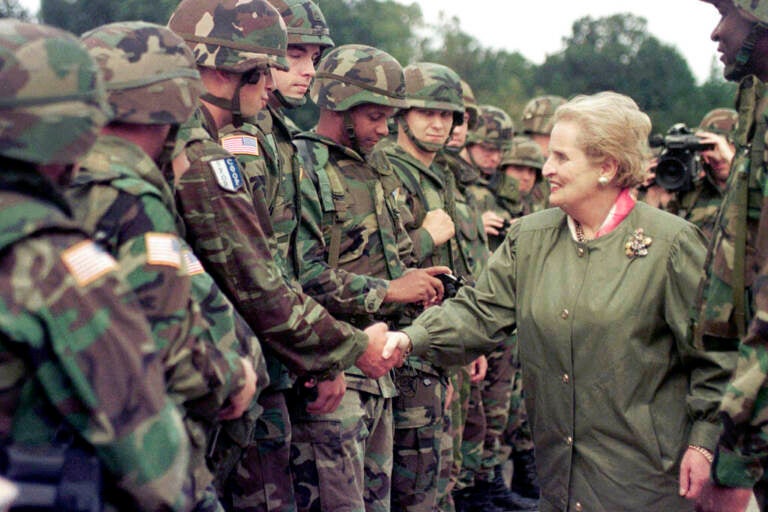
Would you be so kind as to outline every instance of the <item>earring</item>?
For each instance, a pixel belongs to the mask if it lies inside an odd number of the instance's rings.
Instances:
[[[597,181],[599,185],[604,186],[608,184],[610,180],[609,179],[607,176],[600,176]]]

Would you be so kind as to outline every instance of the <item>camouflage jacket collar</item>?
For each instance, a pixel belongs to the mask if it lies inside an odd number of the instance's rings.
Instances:
[[[414,169],[420,174],[434,182],[437,188],[441,189],[445,188],[445,180],[444,173],[440,168],[435,161],[428,167],[411,155],[400,146],[396,144],[386,146],[385,152],[388,158],[402,161]]]
[[[25,164],[3,159],[2,164],[3,168],[0,174],[0,191],[7,191],[22,194],[50,204],[55,207],[68,217],[72,217],[72,210],[64,196],[53,184],[49,179]]]
[[[437,155],[436,160],[436,164],[445,168],[450,169],[453,173],[458,183],[463,187],[465,187],[477,182],[480,177],[480,171],[464,159],[457,153],[441,150]]]
[[[342,153],[346,157],[362,162],[367,161],[364,157],[352,149],[342,145],[330,138],[319,134],[313,131],[309,131],[300,133],[300,138],[311,140],[321,143],[327,146],[332,153],[334,151]]]
[[[749,75],[740,81],[736,101],[736,109],[739,114],[739,122],[734,133],[734,140],[738,148],[748,147],[754,131],[754,127],[758,117],[768,110],[768,97],[766,97],[766,84],[753,75]]]

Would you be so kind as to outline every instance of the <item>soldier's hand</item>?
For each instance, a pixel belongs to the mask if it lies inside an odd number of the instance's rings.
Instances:
[[[737,488],[723,487],[716,484],[709,479],[703,487],[695,506],[695,512],[744,512],[749,504],[753,494],[752,488]]]
[[[383,357],[382,356],[387,339],[387,325],[381,322],[378,322],[366,328],[364,332],[368,335],[369,341],[367,349],[356,361],[356,365],[370,378],[378,378],[384,375],[398,363]]]
[[[492,211],[487,211],[482,214],[482,219],[484,228],[486,233],[492,235],[496,236],[500,234],[499,230],[504,227],[504,219],[494,212]]]
[[[442,209],[437,209],[428,211],[421,226],[430,234],[436,247],[444,244],[454,236],[455,232],[455,228],[454,223],[450,216]]]
[[[224,420],[230,420],[238,418],[248,409],[255,394],[258,380],[256,373],[250,361],[244,357],[240,359],[244,372],[244,385],[236,394],[229,397],[229,405],[220,411],[219,415],[219,419]]]
[[[734,155],[734,150],[725,136],[705,131],[697,131],[696,134],[700,138],[702,143],[713,144],[713,149],[703,150],[700,153],[702,160],[710,166],[716,175],[727,177]]]
[[[327,414],[336,410],[340,404],[346,391],[346,381],[343,373],[340,373],[332,380],[321,381],[316,383],[312,381],[303,383],[306,386],[317,386],[317,399],[307,405],[307,412],[311,414]]]
[[[385,297],[384,302],[401,303],[409,303],[420,302],[426,307],[433,304],[438,303],[442,300],[444,289],[441,281],[433,276],[440,274],[451,273],[450,268],[443,266],[435,266],[422,269],[410,269],[401,277],[391,281]]]
[[[480,356],[469,365],[470,382],[474,383],[482,381],[485,377],[487,372],[488,366],[488,362],[485,356]]]

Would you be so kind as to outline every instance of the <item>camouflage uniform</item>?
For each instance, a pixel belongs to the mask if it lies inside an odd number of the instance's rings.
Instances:
[[[240,389],[243,374],[232,306],[212,280],[180,235],[172,190],[155,163],[141,148],[122,138],[103,134],[89,154],[82,160],[67,194],[75,208],[75,216],[120,263],[127,282],[131,283],[145,310],[160,346],[166,353],[168,392],[188,413],[185,419],[193,446],[191,462],[195,491],[200,510],[218,509],[211,475],[205,466],[206,434],[228,396]],[[157,124],[171,126],[171,148],[179,124],[187,120],[195,110],[198,94],[202,90],[191,53],[182,39],[166,28],[142,22],[105,25],[83,35],[83,41],[104,72],[116,122],[142,126]],[[253,334],[245,333],[243,355],[260,357],[260,346],[249,347]]]
[[[525,105],[521,117],[521,133],[535,140],[539,145],[545,157],[548,155],[548,143],[550,134],[554,124],[554,113],[557,108],[566,102],[566,99],[559,96],[549,95],[534,97]]]
[[[763,419],[766,409],[766,331],[765,320],[768,309],[764,275],[767,250],[765,233],[768,225],[768,209],[766,205],[766,145],[768,141],[768,96],[765,83],[753,75],[746,75],[740,80],[736,104],[740,119],[733,138],[737,148],[724,198],[718,215],[705,266],[706,276],[700,287],[697,302],[698,315],[695,327],[695,342],[700,346],[714,350],[734,350],[740,338],[738,363],[721,402],[721,415],[724,429],[716,450],[712,473],[714,481],[726,487],[764,487],[766,451],[768,438]],[[760,34],[768,20],[768,6],[764,1],[752,2],[733,0],[736,7],[746,18],[755,20],[752,35]],[[758,502],[764,507],[764,492],[758,492]]]
[[[183,131],[186,142],[185,150],[192,166],[181,180],[177,197],[191,243],[209,270],[263,342],[272,384],[260,399],[265,410],[236,471],[236,482],[229,487],[233,508],[253,510],[295,510],[296,505],[290,473],[290,422],[284,392],[292,385],[286,370],[307,378],[328,379],[354,363],[367,347],[367,337],[364,333],[338,321],[294,284],[289,284],[278,262],[278,243],[270,217],[263,173],[244,173],[231,155],[216,144],[218,127],[204,120],[205,106]],[[284,57],[286,42],[284,25],[276,10],[262,0],[243,1],[221,0],[213,13],[210,2],[195,0],[181,3],[168,24],[190,44],[200,66],[238,73],[265,66],[287,67]],[[232,110],[234,124],[239,124],[239,91],[229,100],[204,96],[208,100]],[[234,31],[228,21],[234,9],[241,18],[259,20]],[[203,19],[213,20],[210,26],[198,22]]]
[[[67,203],[48,178],[37,172],[37,164],[69,165],[89,149],[107,118],[106,97],[97,67],[74,36],[53,28],[0,19],[0,166],[0,268],[0,364],[2,403],[0,410],[0,444],[51,446],[61,442],[61,434],[74,436],[74,443],[95,451],[106,471],[102,473],[109,489],[119,488],[130,496],[107,494],[107,501],[141,510],[188,509],[188,443],[178,411],[165,394],[164,372],[148,325],[136,298],[117,274],[118,263],[96,246],[72,220]]]
[[[400,278],[406,269],[401,257],[410,253],[409,240],[400,223],[396,195],[397,181],[382,155],[364,155],[317,133],[304,133],[297,140],[309,178],[303,182],[311,187],[303,191],[303,216],[322,233],[322,244],[317,244],[304,225],[300,235],[302,282],[325,305],[342,319],[361,327],[382,319],[393,325],[397,316],[389,316],[380,308],[390,280]],[[347,392],[339,409],[331,414],[308,416],[301,401],[293,411],[296,420],[294,472],[305,476],[302,486],[309,498],[305,510],[348,510],[389,511],[393,440],[392,398],[397,393],[391,376],[370,380],[355,366],[346,371]],[[362,45],[346,45],[329,52],[318,66],[318,77],[311,88],[311,96],[321,109],[346,113],[357,105],[370,104],[392,107],[404,107],[402,67],[394,58],[382,51]],[[341,294],[328,285],[334,281],[369,281],[382,284],[373,286],[343,286]],[[329,443],[328,432],[338,431],[342,443]],[[353,74],[358,81],[353,84],[347,80]],[[332,270],[337,277],[323,278]],[[350,461],[339,468],[339,459]],[[381,293],[371,294],[378,288]]]
[[[664,209],[697,225],[704,233],[708,240],[711,240],[718,209],[724,197],[724,191],[716,184],[711,175],[711,169],[703,161],[704,175],[697,177],[693,184],[693,189],[676,194]],[[738,114],[734,109],[719,108],[711,111],[705,115],[698,128],[706,131],[726,136],[730,141],[738,119]]]
[[[397,384],[400,395],[394,400],[395,446],[393,477],[393,510],[432,511],[448,492],[454,452],[450,411],[444,411],[445,400],[449,375],[418,358],[408,357],[404,367],[395,370]],[[421,226],[428,211],[442,207],[456,224],[455,184],[453,174],[434,164],[427,167],[399,145],[389,141],[382,147],[400,183],[400,190],[403,196],[402,205],[403,224],[413,242],[413,255],[418,266],[444,265],[453,269],[454,274],[471,280],[472,258],[476,255],[462,252],[457,236],[440,246],[435,246],[432,236]],[[420,108],[453,112],[453,124],[462,124],[464,111],[460,79],[454,71],[438,64],[418,63],[405,68],[407,102],[409,108]],[[420,140],[411,132],[402,110],[396,118],[400,135],[408,137],[415,146],[425,152],[436,154],[444,145]]]

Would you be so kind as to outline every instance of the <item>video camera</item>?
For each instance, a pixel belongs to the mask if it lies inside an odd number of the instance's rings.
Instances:
[[[665,136],[655,134],[649,139],[649,143],[652,148],[663,147],[655,171],[655,183],[665,189],[672,192],[680,191],[684,192],[693,188],[693,183],[701,170],[700,151],[711,149],[715,146],[709,143],[703,143],[701,138],[697,136],[683,123],[677,123],[670,128]]]

